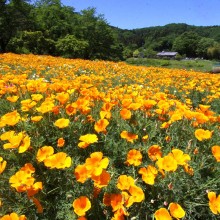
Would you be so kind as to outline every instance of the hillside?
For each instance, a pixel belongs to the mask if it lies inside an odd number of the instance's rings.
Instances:
[[[114,28],[119,38],[119,40],[123,45],[129,49],[134,50],[140,48],[149,49],[155,51],[160,51],[165,50],[169,51],[173,49],[175,41],[178,37],[180,38],[185,33],[189,33],[194,34],[198,44],[200,40],[205,41],[206,46],[209,47],[220,43],[220,26],[195,26],[182,23],[177,24],[173,22],[172,24],[168,24],[164,26],[147,27],[139,29],[127,30],[116,28]],[[197,45],[200,46],[202,45]]]

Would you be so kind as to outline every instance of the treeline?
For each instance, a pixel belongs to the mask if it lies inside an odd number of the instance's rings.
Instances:
[[[178,52],[180,56],[185,57],[198,57],[208,59],[220,59],[220,26],[195,26],[184,24],[174,24],[176,23],[163,26],[145,28],[130,30],[122,30],[118,29],[119,41],[127,47],[123,52],[125,56],[135,56],[154,57],[158,52],[163,51],[173,51]]]
[[[117,60],[124,60],[130,57],[155,57],[158,51],[175,51],[179,53],[180,57],[198,57],[208,59],[220,59],[220,26],[214,26],[200,27],[183,24],[171,24],[164,26],[146,28],[129,30],[125,30],[110,26],[103,16],[96,13],[96,9],[91,8],[76,12],[74,8],[62,4],[60,0],[39,0],[34,2],[34,4],[27,0],[0,0],[0,52],[30,53],[39,54],[46,54],[74,58]]]
[[[4,0],[0,0],[0,51],[3,52],[28,53],[39,54],[47,54],[74,58],[95,59],[111,59],[109,60],[123,59],[122,54],[122,50],[115,34],[115,33],[104,18],[100,15],[96,15],[96,10],[93,8],[81,11],[80,13],[75,12],[75,8],[62,5],[61,0],[42,0],[36,1],[32,5],[30,1],[24,0],[12,0],[8,1]]]

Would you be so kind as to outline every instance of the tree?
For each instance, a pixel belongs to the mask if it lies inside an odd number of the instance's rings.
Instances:
[[[213,59],[220,60],[220,44],[216,44],[212,47],[208,48],[208,49],[207,53],[209,58]]]
[[[114,33],[105,20],[102,15],[100,15],[96,16],[96,12],[95,8],[87,8],[89,9],[81,11],[81,16],[79,16],[79,23],[77,35],[79,39],[82,39],[88,42],[89,45],[86,50],[84,58],[89,59],[107,59],[112,55],[113,51],[113,46],[115,45],[116,41],[114,37]]]
[[[33,14],[35,18],[37,26],[36,29],[43,32],[45,36],[45,37],[50,38],[55,41],[62,37],[64,37],[68,34],[74,34],[74,27],[76,24],[77,20],[77,16],[72,7],[62,6],[60,0],[41,0],[36,2],[35,9],[33,10]]]
[[[88,42],[82,40],[78,40],[74,35],[67,35],[63,38],[61,38],[57,41],[56,46],[58,54],[59,55],[66,57],[73,58],[83,58],[85,51],[89,45]]]
[[[1,1],[0,4],[1,13],[0,14],[0,34],[1,32],[0,39],[0,51],[5,52],[6,52],[8,43],[9,43],[10,39],[16,35],[18,31],[30,29],[34,26],[33,25],[32,19],[30,16],[30,12],[33,6],[28,3],[28,1],[22,0]]]
[[[189,57],[196,57],[197,54],[196,53],[198,47],[198,43],[201,37],[196,33],[191,31],[190,32],[186,32],[182,34],[178,37],[176,37],[175,41],[174,41],[172,50],[175,51],[176,51],[182,55],[184,55],[184,54]]]
[[[216,42],[215,43],[214,39],[208,38],[203,37],[205,38],[201,38],[198,43],[196,52],[199,57],[207,58],[208,56],[207,51],[208,53],[208,48],[212,47],[214,46]]]

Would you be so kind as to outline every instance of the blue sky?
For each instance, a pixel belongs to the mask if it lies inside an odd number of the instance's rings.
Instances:
[[[220,25],[220,0],[60,0],[65,5],[74,7],[76,12],[80,12],[80,11],[89,7],[95,7],[98,14],[103,14],[105,18],[110,25],[124,29],[130,29],[147,27],[156,26],[162,26],[171,23],[186,23],[192,25],[201,26],[205,26]]]

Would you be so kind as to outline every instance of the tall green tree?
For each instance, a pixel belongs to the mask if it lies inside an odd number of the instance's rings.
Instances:
[[[114,36],[114,34],[112,30],[107,23],[103,17],[104,16],[98,15],[97,17],[95,8],[90,8],[81,12],[81,16],[79,18],[79,27],[77,36],[82,39],[88,42],[88,46],[85,52],[85,57],[83,58],[90,59],[108,59],[112,54],[114,50],[113,46],[114,46],[116,42]]]
[[[176,38],[173,44],[173,46],[172,50],[179,52],[182,55],[186,55],[188,57],[196,57],[197,55],[196,50],[197,52],[198,44],[198,43],[201,37],[195,32],[191,31],[187,32],[185,32]]]
[[[196,52],[199,57],[208,58],[208,48],[213,47],[216,43],[214,39],[208,38],[203,37],[203,38],[200,39],[198,43]]]
[[[6,52],[7,48],[7,46],[12,37],[16,35],[18,31],[31,29],[34,25],[30,16],[30,10],[31,12],[33,6],[26,0],[15,0],[7,1],[1,0],[0,5],[0,11],[1,9],[0,18],[0,51],[2,52]]]

